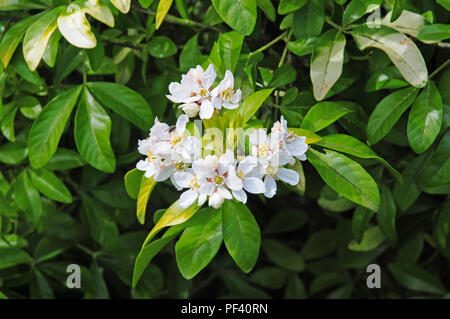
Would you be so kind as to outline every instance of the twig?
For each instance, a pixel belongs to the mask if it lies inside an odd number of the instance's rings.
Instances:
[[[450,63],[450,59],[449,59],[445,62],[434,71],[434,72],[429,75],[429,79],[430,79],[440,72],[442,70]]]

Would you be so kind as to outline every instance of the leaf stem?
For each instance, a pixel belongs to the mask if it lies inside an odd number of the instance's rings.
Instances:
[[[348,34],[346,33],[348,33],[346,28],[343,27],[337,24],[330,19],[331,18],[326,17],[325,20],[325,21],[333,27],[340,31],[340,32]]]
[[[175,16],[169,14],[168,13],[164,19],[164,21],[175,24],[184,25],[186,25],[195,28],[195,27],[203,29],[210,29],[221,32],[222,30],[216,27],[208,25],[188,19],[179,18]],[[156,16],[156,12],[152,10],[148,9],[145,9],[139,6],[133,4],[133,8],[140,12],[141,12],[145,13],[149,15]]]
[[[287,35],[287,31],[286,31],[274,39],[258,49],[250,53],[249,55],[253,55],[259,52],[261,52],[269,48],[276,43],[281,40]]]
[[[441,71],[449,64],[450,64],[450,59],[449,59],[441,65],[436,69],[429,75],[429,79],[430,79],[440,72]]]

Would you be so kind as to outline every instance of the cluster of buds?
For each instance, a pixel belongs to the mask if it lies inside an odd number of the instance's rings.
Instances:
[[[159,182],[169,179],[176,188],[182,192],[179,202],[180,206],[187,208],[196,203],[202,206],[207,200],[210,207],[219,208],[226,199],[236,199],[245,204],[247,200],[247,193],[264,195],[270,199],[277,193],[277,179],[294,186],[299,183],[299,173],[285,166],[294,164],[296,160],[306,160],[305,152],[307,151],[306,137],[299,136],[288,130],[287,121],[282,117],[273,126],[268,134],[265,129],[255,129],[248,135],[250,140],[249,154],[237,158],[234,150],[228,149],[220,154],[202,156],[204,151],[200,138],[190,135],[186,128],[189,118],[184,114],[179,117],[175,126],[170,126],[156,119],[147,139],[139,141],[138,151],[147,157],[137,163],[137,168],[145,172],[145,176]],[[200,117],[207,118],[212,116],[213,108],[236,108],[241,97],[240,90],[233,91],[233,74],[227,70],[224,80],[214,89],[210,90],[216,76],[214,69],[211,64],[205,72],[200,66],[189,71],[187,75],[183,75],[181,83],[172,83],[169,88],[171,101],[186,102],[182,108],[188,113],[185,109],[189,103],[196,104],[199,109]]]

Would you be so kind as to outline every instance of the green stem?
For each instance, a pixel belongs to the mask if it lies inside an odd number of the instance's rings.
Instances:
[[[249,55],[253,55],[259,52],[261,52],[269,48],[276,43],[281,40],[287,35],[287,31],[286,31],[268,43],[256,50],[250,53]]]
[[[449,59],[440,66],[432,73],[429,75],[429,79],[430,79],[440,72],[441,71],[450,63],[450,59]]]
[[[83,76],[83,84],[86,85],[87,81],[87,74],[86,65],[87,59],[86,52],[87,51],[83,50],[83,59],[84,57],[83,62],[82,70]]]
[[[340,31],[340,32],[344,33],[348,33],[346,29],[332,21],[331,19],[327,17],[325,20],[325,21],[333,27]]]
[[[222,30],[213,26],[208,25],[188,19],[179,18],[175,16],[169,14],[168,13],[164,19],[164,21],[171,23],[188,26],[195,28],[207,29],[211,29],[217,31],[222,31]],[[134,6],[134,7],[137,11],[145,13],[154,16],[156,16],[156,12],[152,10],[148,9],[145,9],[139,6]]]

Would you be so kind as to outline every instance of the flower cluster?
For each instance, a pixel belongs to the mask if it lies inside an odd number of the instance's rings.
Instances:
[[[189,118],[184,114],[179,117],[175,126],[170,126],[156,119],[147,139],[139,141],[138,151],[147,157],[137,163],[137,168],[145,172],[145,176],[159,182],[169,179],[178,190],[184,190],[180,197],[179,205],[186,208],[196,203],[201,206],[208,200],[208,205],[218,209],[226,199],[237,199],[243,203],[247,202],[247,193],[264,195],[270,199],[276,194],[277,188],[276,179],[292,185],[299,184],[299,175],[295,170],[284,167],[294,164],[296,160],[306,160],[305,152],[307,151],[306,137],[298,136],[288,129],[286,120],[282,117],[273,126],[268,134],[265,129],[253,130],[249,135],[250,153],[238,160],[233,150],[227,149],[223,154],[202,156],[202,143],[199,138],[189,135],[186,129]],[[187,108],[189,103],[196,104],[200,111],[200,116],[212,113],[208,108],[236,108],[240,99],[240,91],[233,92],[233,76],[229,70],[225,78],[214,90],[210,89],[216,75],[212,65],[205,71],[199,66],[183,77],[181,84],[173,83],[169,86],[171,100],[187,103],[183,108]]]
[[[217,75],[212,64],[205,71],[200,65],[195,68],[191,68],[188,73],[183,75],[180,83],[172,82],[169,86],[170,95],[166,95],[168,99],[175,103],[182,103],[179,107],[190,117],[195,117],[199,115],[201,119],[210,119],[213,115],[215,109],[220,110],[222,107],[226,109],[237,109],[241,100],[241,89],[234,91],[234,78],[232,72],[227,69],[224,79],[213,90],[212,87]]]

